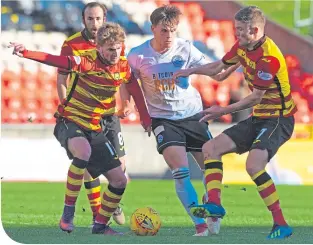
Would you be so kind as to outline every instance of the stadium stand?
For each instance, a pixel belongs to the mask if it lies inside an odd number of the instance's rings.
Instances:
[[[59,54],[64,38],[82,29],[81,18],[81,9],[88,1],[40,1],[21,0],[19,1],[2,1],[1,12],[1,46],[2,58],[1,62],[2,110],[2,123],[17,124],[30,122],[48,124],[55,122],[53,115],[58,103],[56,87],[56,69],[43,65],[38,65],[34,62],[16,58],[11,55],[11,51],[6,48],[10,40],[22,42],[30,49],[36,49],[55,54]],[[201,51],[206,54],[209,60],[213,61],[222,57],[235,41],[234,29],[232,21],[208,19],[204,18],[204,12],[200,5],[194,2],[189,3],[171,2],[181,9],[183,16],[178,31],[179,36],[193,41],[195,46]],[[123,26],[127,33],[127,50],[138,45],[151,37],[149,17],[151,10],[167,2],[165,1],[150,1],[103,0],[102,2],[108,7],[108,20],[117,22]],[[241,72],[236,72],[221,84],[207,77],[199,76],[192,76],[192,85],[198,89],[202,97],[204,106],[208,107],[215,104],[224,105],[237,101],[248,93]],[[296,121],[300,123],[313,123],[313,74],[303,72],[298,57],[291,55],[286,55],[293,95],[300,111],[296,114]],[[138,123],[138,116],[135,111],[126,119],[122,120],[123,123]],[[239,120],[240,116],[226,115],[219,120],[228,123]]]

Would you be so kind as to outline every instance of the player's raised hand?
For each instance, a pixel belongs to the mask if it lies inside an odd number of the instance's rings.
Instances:
[[[23,44],[13,42],[9,42],[11,43],[8,46],[8,48],[12,48],[13,46],[13,53],[11,54],[16,55],[20,57],[23,57],[23,53],[22,52],[27,49],[25,47]]]
[[[173,79],[177,79],[179,77],[187,77],[191,75],[192,73],[192,69],[184,69],[176,71],[173,75]]]
[[[215,105],[211,107],[202,111],[201,113],[205,115],[199,120],[200,122],[213,120],[222,116],[226,113],[224,113],[224,108],[220,106],[216,105]]]

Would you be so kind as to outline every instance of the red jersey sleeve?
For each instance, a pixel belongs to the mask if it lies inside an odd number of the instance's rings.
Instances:
[[[73,51],[71,47],[68,43],[69,42],[65,41],[64,42],[61,49],[60,55],[65,56],[69,56],[73,55]],[[66,75],[70,73],[70,71],[65,69],[59,68],[58,67],[57,71],[59,74]]]
[[[279,60],[275,57],[271,56],[267,56],[262,58],[257,62],[256,67],[254,78],[253,85],[256,89],[265,90],[267,90],[271,86],[274,81],[275,77],[277,73],[280,68],[280,64]]]
[[[74,56],[64,56],[52,55],[48,53],[36,51],[32,51],[28,50],[25,49],[22,53],[24,58],[30,59],[39,62],[52,66],[65,69],[68,70],[73,70],[77,71],[84,72],[84,70],[88,70],[90,68],[91,64],[87,58],[86,57]]]
[[[226,53],[222,59],[222,62],[227,65],[233,65],[239,62],[239,58],[237,54],[237,50],[239,46],[239,42],[236,42],[233,46],[230,51]]]

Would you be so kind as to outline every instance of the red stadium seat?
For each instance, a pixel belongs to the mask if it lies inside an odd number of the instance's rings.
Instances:
[[[2,123],[17,124],[23,122],[20,119],[20,111],[18,110],[10,110],[10,109],[6,107],[2,107],[1,115],[2,117]]]
[[[57,106],[54,100],[53,99],[51,100],[52,99],[48,100],[41,101],[41,104],[40,109],[43,111],[55,112],[57,108]]]
[[[308,73],[304,73],[302,74],[301,75],[300,86],[305,90],[311,88],[309,87],[313,87],[313,74]]]
[[[22,116],[21,117],[23,118],[21,118],[24,123],[41,123],[42,120],[40,116],[40,112],[37,107],[36,109],[30,110],[25,110],[22,112]]]
[[[224,21],[220,21],[220,27],[223,33],[224,34],[228,35],[233,36],[235,35],[234,30],[234,26],[233,21],[230,21],[226,20]]]
[[[302,90],[300,85],[301,81],[301,71],[298,69],[291,69],[287,72],[289,73],[289,78],[290,82],[291,90],[297,92],[301,92],[301,90]]]
[[[300,69],[301,67],[299,59],[298,60],[297,56],[293,55],[287,55],[285,56],[286,62],[288,69]]]
[[[38,99],[34,99],[30,98],[31,99],[24,99],[23,104],[23,108],[28,111],[34,111],[39,109],[39,103]]]
[[[55,124],[56,120],[54,117],[54,113],[56,112],[47,111],[43,111],[45,112],[42,112],[41,117],[42,115],[42,123],[47,124]]]
[[[205,20],[203,23],[203,29],[206,33],[207,35],[211,35],[211,33],[216,33],[216,32],[220,33],[221,30],[220,27],[219,21],[213,20]]]
[[[35,81],[37,80],[30,80],[23,84],[22,97],[25,99],[37,99],[38,95],[39,87],[37,82]]]
[[[192,17],[199,16],[201,16],[203,19],[204,13],[204,12],[201,7],[198,3],[189,3],[185,4],[186,6],[186,14]]]
[[[9,97],[8,104],[7,108],[10,110],[15,111],[21,110],[23,107],[23,102],[21,98],[19,97],[11,97],[10,99]]]
[[[19,76],[14,72],[7,69],[4,69],[1,75],[2,86],[5,86],[6,87],[10,85],[8,84],[14,81],[18,81],[19,80]]]
[[[220,83],[216,91],[216,99],[219,105],[223,106],[227,106],[229,104],[230,100],[230,87],[227,83],[221,84]]]
[[[208,107],[213,106],[211,105],[215,104],[216,98],[216,94],[214,88],[211,83],[207,83],[205,84],[201,84],[199,91],[203,102],[203,104],[205,108]]]
[[[2,98],[7,99],[11,97],[14,97],[21,96],[22,90],[22,86],[19,80],[11,80],[13,81],[8,81],[7,86],[3,86],[2,89]]]

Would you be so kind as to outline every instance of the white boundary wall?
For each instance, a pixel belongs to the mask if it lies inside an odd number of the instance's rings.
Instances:
[[[70,161],[67,157],[65,150],[61,147],[59,143],[53,136],[53,126],[30,125],[2,125],[2,132],[0,152],[0,171],[4,181],[65,181]],[[150,138],[143,131],[140,125],[123,125],[123,133],[127,155],[127,172],[131,177],[148,178],[166,178],[168,174],[168,168],[162,157],[156,150],[156,142],[153,134]],[[221,127],[217,126],[215,131],[222,131]]]

